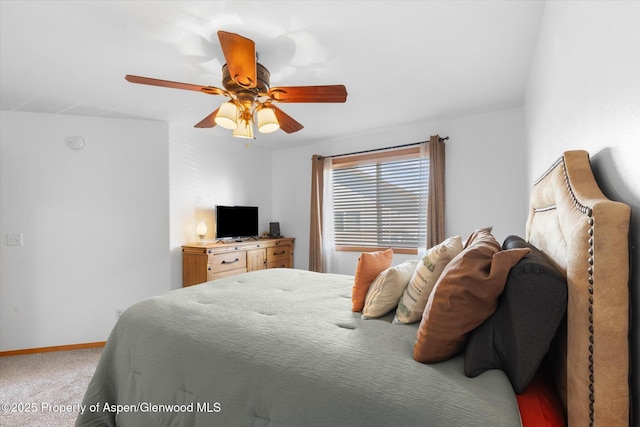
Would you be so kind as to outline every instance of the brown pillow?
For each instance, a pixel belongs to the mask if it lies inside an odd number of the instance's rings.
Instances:
[[[390,248],[384,251],[370,252],[363,252],[359,258],[355,273],[354,283],[352,291],[352,312],[358,312],[363,310],[366,296],[371,284],[381,272],[385,270],[391,266],[393,258],[393,250]]]
[[[471,233],[472,234],[468,237],[463,246],[463,249],[468,247],[473,241],[476,237],[480,236],[484,236],[488,233],[490,234],[492,231],[492,225],[481,229],[478,229]]]
[[[511,268],[531,250],[527,249],[501,250],[501,246],[488,230],[480,230],[473,233],[473,239],[469,239],[465,249],[448,264],[436,284],[425,309],[417,335],[417,341],[414,346],[414,360],[425,363],[435,363],[451,358],[463,349],[468,333],[477,327],[495,311],[499,296],[504,288],[507,276]]]

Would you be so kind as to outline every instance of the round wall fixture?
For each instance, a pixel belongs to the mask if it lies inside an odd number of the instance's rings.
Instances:
[[[69,148],[75,150],[80,150],[85,147],[85,142],[83,138],[79,136],[72,136],[67,139],[66,143]]]

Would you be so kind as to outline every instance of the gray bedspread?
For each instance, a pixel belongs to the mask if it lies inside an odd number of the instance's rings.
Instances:
[[[438,364],[426,365],[413,361],[412,354],[417,325],[392,325],[390,316],[376,320],[360,320],[360,314],[351,312],[352,277],[288,269],[270,269],[230,277],[178,290],[142,301],[127,310],[114,327],[84,399],[85,411],[77,419],[77,426],[440,426],[521,426],[516,399],[507,377],[500,371],[492,370],[472,379],[464,376],[462,356]]]

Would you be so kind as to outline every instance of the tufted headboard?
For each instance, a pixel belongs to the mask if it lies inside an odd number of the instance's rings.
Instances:
[[[607,199],[598,187],[591,169],[588,153],[584,151],[568,151],[534,184],[530,198],[530,207],[526,230],[527,240],[549,255],[567,278],[568,300],[566,323],[560,328],[550,353],[554,366],[554,374],[569,426],[590,426],[603,427],[628,425],[630,410],[629,361],[629,235],[630,209],[627,205]]]

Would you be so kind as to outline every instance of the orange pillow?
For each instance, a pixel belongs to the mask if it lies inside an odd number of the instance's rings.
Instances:
[[[359,258],[355,273],[354,283],[352,291],[352,312],[358,312],[363,310],[367,292],[371,284],[381,272],[385,270],[391,266],[393,258],[393,250],[390,248],[384,251],[370,252],[363,252]]]
[[[490,233],[484,229],[474,233],[472,241],[469,241],[467,247],[448,264],[436,284],[427,304],[420,324],[414,349],[414,360],[425,363],[435,363],[449,359],[462,350],[468,333],[485,321],[496,309],[499,296],[503,291],[509,271],[516,263],[531,250],[524,249],[501,250],[501,246]]]

